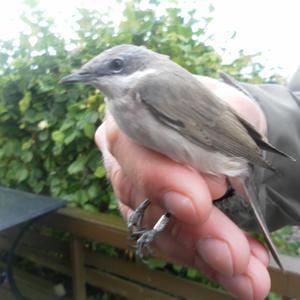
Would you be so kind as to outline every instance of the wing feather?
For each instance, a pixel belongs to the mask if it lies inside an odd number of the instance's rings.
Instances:
[[[246,159],[251,163],[265,165],[259,148],[237,116],[227,104],[212,93],[200,82],[191,74],[183,69],[178,72],[162,72],[159,76],[149,75],[138,86],[139,95],[149,110],[160,122],[178,132],[188,140],[193,143],[208,150],[218,151],[233,157],[241,157]]]

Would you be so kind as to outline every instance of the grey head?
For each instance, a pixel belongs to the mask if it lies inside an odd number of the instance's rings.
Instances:
[[[156,65],[159,65],[162,60],[167,61],[169,60],[168,56],[156,53],[142,46],[138,46],[127,44],[122,44],[106,50],[91,60],[83,66],[82,66],[80,70],[64,77],[59,82],[63,84],[80,82],[92,85],[102,91],[106,96],[111,97],[119,96],[123,89],[128,89],[128,81],[133,79],[134,75],[141,74],[149,69],[154,70]]]

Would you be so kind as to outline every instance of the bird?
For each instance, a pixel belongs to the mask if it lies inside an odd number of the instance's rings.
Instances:
[[[190,166],[199,172],[216,176],[226,176],[232,188],[249,203],[271,253],[279,268],[284,270],[275,246],[272,240],[261,210],[257,193],[251,177],[251,173],[254,166],[265,168],[273,172],[279,172],[263,156],[264,151],[272,152],[292,160],[294,159],[274,146],[246,120],[237,113],[223,100],[217,96],[187,70],[171,60],[169,56],[155,52],[145,47],[128,44],[124,44],[115,46],[104,51],[81,67],[78,71],[63,77],[60,81],[61,85],[79,82],[93,86],[101,91],[104,95],[107,109],[123,132],[132,140],[138,144],[162,154],[177,162]],[[172,214],[168,212],[161,217],[152,229],[146,231],[141,225],[143,214],[150,204],[152,199],[146,199],[136,209],[128,221],[128,227],[133,238],[137,240],[137,255],[141,257],[144,246],[148,249],[151,242],[167,225]]]

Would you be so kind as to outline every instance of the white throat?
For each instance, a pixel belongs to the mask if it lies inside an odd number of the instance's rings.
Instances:
[[[124,97],[126,93],[137,85],[142,79],[148,75],[157,73],[157,70],[153,69],[145,69],[147,70],[137,71],[129,75],[116,75],[106,76],[101,78],[93,84],[94,86],[102,91],[106,95],[108,99],[116,99]]]

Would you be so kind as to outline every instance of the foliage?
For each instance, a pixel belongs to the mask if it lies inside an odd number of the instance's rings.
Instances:
[[[205,16],[200,19],[195,17],[195,10],[189,12],[188,16],[183,17],[181,9],[175,7],[166,9],[165,13],[160,15],[156,13],[157,1],[149,1],[148,6],[143,8],[139,1],[127,2],[124,6],[124,17],[118,26],[106,16],[95,10],[79,9],[75,28],[76,36],[69,41],[54,30],[54,20],[38,9],[38,1],[27,1],[31,7],[30,11],[22,15],[25,30],[19,36],[17,40],[0,41],[0,141],[2,146],[0,150],[0,184],[6,186],[67,199],[71,205],[94,211],[116,210],[116,205],[102,165],[100,155],[93,142],[94,131],[104,117],[103,95],[93,89],[82,85],[64,87],[58,84],[60,78],[69,73],[103,50],[113,45],[124,43],[143,45],[170,56],[173,60],[195,73],[217,77],[218,70],[222,69],[234,75],[242,74],[245,69],[256,82],[260,80],[259,73],[263,67],[252,62],[252,57],[241,54],[231,65],[222,65],[222,57],[211,47],[200,40],[205,34],[210,18]]]
[[[280,251],[281,252],[287,255],[292,256],[299,256],[300,254],[300,234],[299,227],[297,226],[286,226],[272,233],[272,238],[275,243]]]

